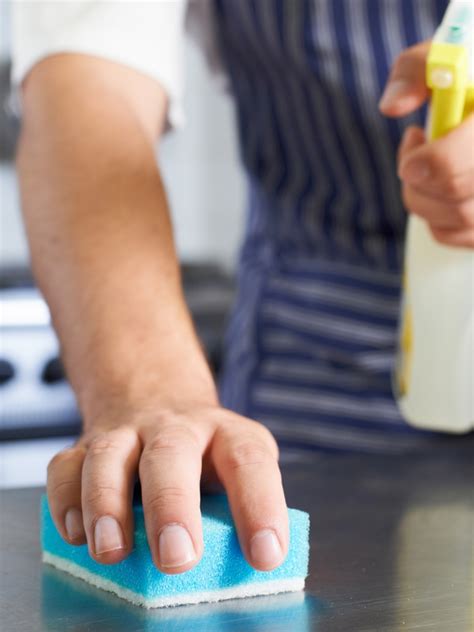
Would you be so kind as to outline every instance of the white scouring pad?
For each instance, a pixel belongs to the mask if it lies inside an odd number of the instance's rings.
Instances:
[[[227,501],[226,496],[204,496],[201,505],[204,540],[204,552],[201,561],[190,571],[177,575],[168,575],[161,572],[154,566],[145,533],[143,510],[140,505],[134,506],[135,531],[133,552],[123,561],[114,565],[101,565],[90,557],[86,546],[72,546],[62,539],[55,527],[50,514],[46,496],[42,497],[41,528],[43,561],[127,600],[135,604],[150,608],[206,602],[303,590],[308,568],[309,548],[308,540],[309,515],[301,511],[289,509],[290,529],[290,544],[288,556],[282,565],[273,571],[265,572],[256,571],[247,563],[241,551]]]

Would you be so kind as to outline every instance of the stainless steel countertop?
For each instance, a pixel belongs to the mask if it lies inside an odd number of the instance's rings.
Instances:
[[[230,601],[218,604],[149,611],[137,607],[41,564],[38,539],[38,509],[40,489],[13,490],[1,492],[0,625],[1,632],[82,631],[174,631],[317,632],[411,631],[472,632],[474,628],[473,542],[474,538],[474,469],[471,449],[463,455],[454,453],[439,456],[383,457],[304,453],[300,459],[291,459],[283,466],[288,505],[309,511],[312,519],[310,572],[306,593]]]

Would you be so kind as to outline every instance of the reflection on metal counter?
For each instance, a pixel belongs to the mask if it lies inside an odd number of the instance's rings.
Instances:
[[[443,503],[429,502],[408,509],[398,524],[397,534],[399,553],[396,571],[397,582],[402,588],[399,594],[399,625],[408,628],[415,627],[418,617],[415,609],[410,605],[410,590],[411,586],[424,582],[428,594],[425,607],[436,610],[440,603],[446,605],[442,616],[446,616],[446,608],[450,608],[453,626],[457,620],[461,631],[463,627],[463,615],[458,608],[459,600],[472,601],[474,597],[474,492],[471,506],[459,500]],[[438,572],[426,576],[426,558],[432,555],[437,550]],[[447,605],[446,587],[439,580],[438,573],[444,573],[450,592],[454,597],[451,606]],[[474,607],[472,613],[472,630],[474,630]],[[471,547],[464,545],[471,540]],[[463,581],[471,576],[471,581]]]
[[[69,629],[77,629],[84,630],[84,612],[88,612],[88,619],[93,629],[100,630],[100,622],[106,610],[108,628],[114,632],[138,630],[146,632],[170,630],[191,630],[195,632],[222,632],[241,629],[242,622],[245,622],[245,632],[310,632],[310,612],[315,615],[321,606],[317,600],[302,593],[294,593],[209,604],[152,610],[144,610],[126,603],[114,596],[107,595],[76,579],[65,575],[54,569],[43,567],[41,582],[41,615],[44,629],[63,632],[65,620]]]

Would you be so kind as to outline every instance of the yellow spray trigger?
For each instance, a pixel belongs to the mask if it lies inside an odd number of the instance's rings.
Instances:
[[[432,91],[429,137],[433,139],[439,138],[458,126],[464,118],[467,93],[468,89],[468,53],[464,45],[434,41],[431,45],[427,61],[426,80],[428,86]]]

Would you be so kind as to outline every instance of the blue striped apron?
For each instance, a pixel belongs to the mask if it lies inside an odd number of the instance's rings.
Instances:
[[[248,179],[248,215],[239,268],[239,293],[227,335],[227,354],[220,389],[223,405],[267,424],[281,441],[319,448],[379,451],[398,451],[450,441],[446,436],[411,429],[400,416],[391,393],[391,374],[395,351],[405,219],[396,173],[396,152],[404,129],[410,124],[423,125],[424,111],[400,121],[383,118],[377,105],[393,61],[404,48],[431,37],[446,8],[447,0],[214,0],[217,35],[235,98],[242,159]]]

